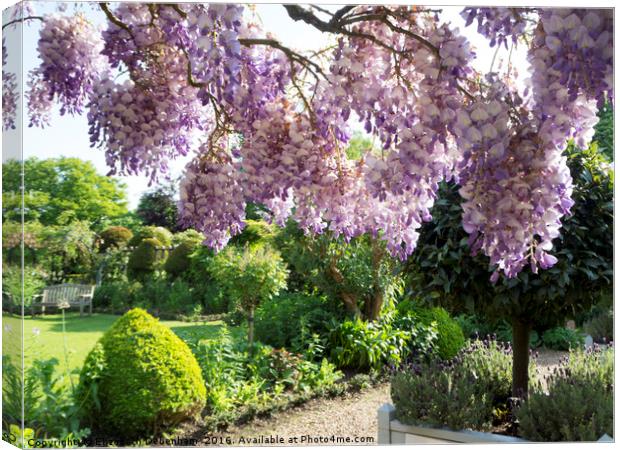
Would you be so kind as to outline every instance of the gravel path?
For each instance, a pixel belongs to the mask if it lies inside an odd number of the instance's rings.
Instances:
[[[277,445],[372,445],[376,443],[377,418],[377,410],[382,404],[390,402],[389,383],[384,383],[361,392],[334,399],[316,399],[296,408],[278,413],[270,418],[258,419],[246,424],[231,427],[225,432],[216,434],[217,439],[230,439],[230,445],[272,446]],[[545,349],[540,351],[536,361],[540,376],[549,373],[567,353]],[[365,442],[359,441],[366,438]]]

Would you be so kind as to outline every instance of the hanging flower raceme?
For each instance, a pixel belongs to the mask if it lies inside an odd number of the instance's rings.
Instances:
[[[180,197],[179,210],[180,224],[200,230],[206,237],[205,244],[217,250],[221,250],[228,242],[231,237],[241,232],[244,227],[245,211],[245,200],[238,179],[240,172],[231,155],[224,148],[212,147],[205,144],[201,147],[199,155],[186,166],[180,187]]]
[[[523,35],[527,28],[527,10],[522,8],[486,7],[482,8],[468,7],[461,12],[461,16],[466,19],[466,26],[469,26],[475,19],[477,22],[477,31],[490,40],[490,47],[503,44],[507,49],[509,39],[513,44],[517,44],[519,37]]]
[[[44,24],[41,30],[37,48],[41,64],[30,73],[29,85],[35,88],[35,93],[29,96],[28,102],[31,125],[42,126],[48,122],[41,117],[46,115],[50,104],[54,100],[60,104],[60,114],[80,114],[99,80],[103,68],[104,61],[100,54],[104,44],[94,26],[81,15],[67,16],[52,14],[45,17]]]
[[[88,114],[90,139],[92,146],[101,145],[106,153],[106,161],[112,173],[131,174],[145,173],[153,180],[157,178],[158,174],[167,172],[169,160],[181,156],[187,155],[191,148],[192,142],[188,134],[193,128],[184,115],[188,110],[179,107],[174,98],[153,96],[129,80],[119,84],[111,80],[101,81],[97,87]]]
[[[15,74],[6,70],[7,56],[6,42],[4,37],[2,43],[2,101],[3,123],[3,129],[6,130],[15,128],[15,123],[17,111],[17,105],[19,97],[17,90],[17,79]]]

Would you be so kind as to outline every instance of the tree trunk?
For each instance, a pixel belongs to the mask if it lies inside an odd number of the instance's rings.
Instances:
[[[366,319],[370,321],[377,320],[379,318],[384,298],[383,293],[380,288],[376,288],[374,294],[371,299],[369,299],[367,304],[365,310]]]
[[[517,397],[526,399],[528,394],[528,380],[529,358],[529,347],[530,325],[518,319],[514,319],[512,323],[513,346],[513,374],[512,393],[513,397]]]
[[[249,307],[248,316],[248,343],[249,347],[248,351],[250,356],[252,356],[253,352],[254,330],[254,306]]]
[[[373,294],[365,306],[365,310],[366,320],[373,321],[379,318],[384,299],[384,295],[380,277],[381,264],[384,254],[383,248],[378,243],[377,239],[372,238],[371,242],[372,248],[372,264],[373,286]]]

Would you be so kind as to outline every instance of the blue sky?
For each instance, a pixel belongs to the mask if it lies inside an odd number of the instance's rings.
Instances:
[[[25,127],[23,138],[24,157],[48,158],[62,156],[70,156],[92,161],[101,173],[107,173],[103,150],[90,148],[86,116],[59,116],[57,108],[53,115],[51,125],[43,129]],[[323,47],[330,42],[330,37],[305,24],[293,22],[280,4],[262,4],[256,6],[256,10],[262,21],[265,29],[271,32],[287,46],[301,50],[315,50]],[[463,20],[458,14],[463,7],[440,7],[443,11],[442,20],[449,21],[459,27],[477,49],[477,60],[475,65],[478,70],[488,71],[495,50],[488,47],[487,41],[476,33],[474,25],[465,29]],[[28,72],[39,64],[36,49],[40,24],[37,20],[24,27],[23,39],[23,83]],[[148,180],[142,176],[120,177],[126,185],[130,207],[135,207],[142,192],[148,189]],[[16,72],[20,64],[19,57],[19,37],[17,31],[6,31],[8,52],[8,70]],[[18,148],[19,134],[17,130],[3,132],[3,161],[8,157],[14,157],[14,149]],[[62,2],[49,2],[35,5],[36,13],[42,15],[55,11]],[[81,8],[95,24],[104,24],[103,13],[89,6]],[[512,54],[512,61],[519,67],[525,67],[525,47],[521,46]],[[172,178],[175,178],[181,174],[188,158],[175,160],[171,165]],[[502,49],[497,58],[507,57],[507,52]],[[68,6],[67,13],[71,13],[73,6]],[[521,75],[525,74],[525,70],[521,69]]]

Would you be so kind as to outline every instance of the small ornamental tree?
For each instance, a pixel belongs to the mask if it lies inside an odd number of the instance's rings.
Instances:
[[[99,235],[100,242],[99,249],[100,252],[104,252],[108,249],[118,249],[126,246],[133,236],[133,233],[128,228],[120,226],[111,226],[102,231]]]
[[[601,291],[608,291],[611,296],[613,273],[613,174],[604,156],[594,146],[582,151],[573,146],[567,149],[568,164],[575,182],[573,214],[563,220],[562,234],[554,243],[558,260],[549,270],[533,271],[529,266],[516,277],[499,281],[493,286],[488,281],[494,270],[484,255],[472,255],[467,235],[461,227],[461,201],[456,184],[444,185],[440,188],[440,196],[432,210],[433,220],[422,228],[417,251],[407,262],[410,285],[415,294],[453,309],[480,313],[491,319],[503,318],[513,324],[513,392],[515,396],[527,393],[529,334],[534,325],[550,327],[588,308],[600,298]]]
[[[210,265],[210,273],[219,285],[223,286],[234,302],[238,304],[246,313],[248,322],[248,337],[249,351],[252,352],[254,336],[254,313],[257,306],[263,301],[271,298],[286,288],[286,283],[288,275],[288,271],[279,254],[267,246],[246,247],[242,250],[233,247],[229,247],[215,257]]]

